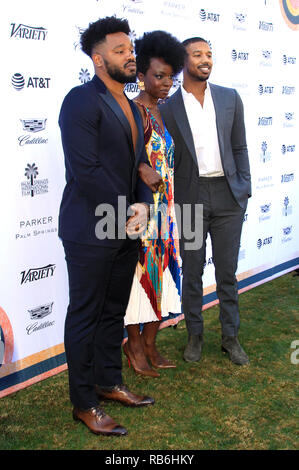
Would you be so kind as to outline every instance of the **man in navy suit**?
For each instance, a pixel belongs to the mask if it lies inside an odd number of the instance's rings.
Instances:
[[[148,164],[144,146],[143,127],[137,108],[124,94],[124,84],[136,80],[136,67],[132,44],[129,36],[130,30],[127,21],[108,16],[91,24],[81,37],[82,50],[91,57],[96,73],[92,80],[71,90],[64,99],[59,117],[66,170],[66,183],[59,213],[59,235],[63,242],[68,270],[70,299],[65,324],[65,346],[69,375],[70,399],[73,405],[73,418],[82,421],[93,433],[107,435],[126,435],[126,429],[118,424],[99,407],[99,401],[104,399],[115,400],[127,406],[143,406],[153,404],[154,400],[149,397],[137,395],[129,391],[122,381],[122,367],[121,346],[123,335],[123,322],[138,256],[138,240],[132,234],[139,235],[146,226],[149,204],[153,202],[152,191],[156,191],[161,180]],[[105,224],[110,227],[103,236]]]
[[[197,249],[184,249],[186,243],[182,232],[183,282],[182,302],[188,333],[188,343],[184,352],[184,359],[188,362],[200,361],[203,342],[203,320],[202,311],[203,291],[202,278],[206,253],[206,240],[208,232],[211,238],[213,261],[215,266],[216,284],[220,307],[220,317],[222,332],[222,350],[228,353],[232,362],[241,365],[248,364],[249,360],[238,340],[239,323],[238,288],[235,274],[237,266],[242,225],[247,205],[248,198],[251,194],[251,180],[246,140],[242,100],[236,90],[208,83],[213,64],[211,48],[205,39],[195,37],[184,41],[186,56],[183,74],[183,86],[160,108],[167,127],[175,142],[174,196],[177,205],[189,204],[193,209],[197,205],[203,205],[203,245]],[[202,234],[194,233],[198,238]]]

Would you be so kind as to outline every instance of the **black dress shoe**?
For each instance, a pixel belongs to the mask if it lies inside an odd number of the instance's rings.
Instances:
[[[79,420],[83,422],[89,429],[93,433],[102,435],[111,436],[121,436],[127,434],[127,430],[123,427],[118,424],[99,407],[98,406],[83,410],[74,406],[73,412],[73,416],[74,420]]]
[[[96,391],[100,399],[104,400],[108,400],[117,401],[121,403],[126,406],[134,407],[138,407],[150,405],[153,405],[155,402],[153,398],[146,396],[140,396],[133,393],[129,391],[125,385],[117,385],[110,389],[101,388],[100,386],[96,385]]]
[[[202,352],[203,342],[203,335],[189,335],[188,343],[186,347],[184,352],[183,357],[186,362],[196,362],[200,361]]]
[[[230,360],[235,364],[240,365],[244,365],[249,364],[249,359],[247,355],[241,346],[239,342],[237,337],[227,336],[223,335],[222,338],[222,345],[221,347],[222,351],[228,353],[229,357]]]

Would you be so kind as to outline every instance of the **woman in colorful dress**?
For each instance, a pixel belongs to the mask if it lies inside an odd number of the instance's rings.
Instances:
[[[159,111],[158,105],[161,100],[165,100],[173,83],[173,77],[182,70],[184,62],[184,49],[178,40],[168,33],[163,31],[154,31],[146,34],[140,39],[136,40],[135,44],[138,78],[141,91],[134,101],[139,108],[143,119],[145,145],[151,167],[161,175],[163,182],[159,189],[154,195],[154,205],[146,234],[142,238],[139,260],[136,269],[129,302],[125,318],[125,324],[128,335],[128,340],[124,345],[124,352],[136,373],[152,377],[158,377],[159,373],[150,366],[160,369],[176,367],[169,360],[161,356],[156,346],[156,337],[161,323],[171,314],[177,323],[181,315],[181,263],[179,253],[179,239],[174,206],[174,143],[165,126]]]

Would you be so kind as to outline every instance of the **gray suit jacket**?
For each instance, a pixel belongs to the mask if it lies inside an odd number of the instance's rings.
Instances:
[[[210,84],[211,93],[215,108],[219,147],[223,169],[234,198],[241,207],[246,207],[247,200],[251,195],[251,179],[246,140],[243,109],[243,105],[240,97],[236,90],[216,85]],[[181,89],[178,89],[160,108],[165,124],[175,143],[175,171],[174,175],[175,183],[174,195],[176,204],[193,204],[197,202],[199,175],[198,165],[193,138],[186,112],[183,100]]]

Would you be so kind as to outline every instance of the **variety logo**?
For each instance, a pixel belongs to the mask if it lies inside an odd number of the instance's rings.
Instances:
[[[25,175],[28,181],[22,182],[21,184],[22,196],[29,196],[33,197],[36,195],[44,194],[48,192],[48,179],[43,179],[39,180],[35,178],[39,175],[38,168],[35,163],[31,164],[28,163],[25,169]]]
[[[249,53],[247,52],[239,52],[234,49],[233,49],[231,53],[232,60],[235,61],[247,61],[249,57]]]
[[[291,174],[285,174],[281,175],[281,183],[285,183],[289,182],[294,181],[294,173],[289,173]]]
[[[272,244],[273,238],[273,236],[269,236],[271,237],[267,237],[263,239],[258,238],[260,239],[257,240],[257,245],[258,249],[260,249],[264,246]]]
[[[52,313],[53,306],[53,302],[52,302],[45,304],[32,309],[29,309],[28,311],[32,320],[39,320]],[[54,320],[52,321],[47,321],[40,323],[37,321],[27,326],[26,329],[28,335],[54,325],[55,321]]]
[[[291,153],[295,152],[295,145],[285,145],[283,144],[281,148],[282,154]]]
[[[124,91],[127,93],[137,93],[139,92],[138,83],[127,83],[124,88]]]
[[[289,198],[287,195],[284,199],[283,204],[282,215],[284,216],[288,216],[292,214],[292,206],[290,204]]]
[[[10,37],[12,37],[22,39],[41,40],[45,40],[48,32],[46,28],[40,27],[34,27],[22,24],[11,23],[12,28]]]
[[[205,9],[201,9],[199,13],[199,18],[200,16],[201,21],[205,22],[206,21],[215,22],[219,22],[220,20],[220,14],[216,13],[206,12]]]
[[[49,83],[51,79],[47,77],[48,78],[42,77],[29,77],[27,83],[26,87],[29,88],[37,88],[41,89],[45,88],[49,88]],[[22,90],[25,86],[26,82],[24,77],[19,73],[16,73],[12,76],[11,81],[12,85],[17,91]]]
[[[273,118],[271,117],[259,117],[258,120],[258,126],[272,126],[273,122]]]
[[[48,265],[43,267],[37,268],[31,268],[27,271],[22,271],[21,274],[21,285],[26,283],[28,282],[32,282],[50,277],[53,277],[56,266],[55,264],[50,264]]]
[[[267,94],[273,94],[274,92],[274,86],[265,86],[261,84],[258,87],[258,91],[260,95]]]
[[[21,119],[22,127],[24,131],[27,131],[31,133],[36,133],[45,130],[46,124],[47,119],[27,119],[25,120]],[[29,144],[45,144],[49,143],[47,137],[46,139],[42,137],[33,138],[28,135],[23,135],[18,137],[19,145],[19,146],[23,146]]]
[[[282,89],[282,94],[290,95],[294,95],[295,93],[295,86],[283,86]]]
[[[263,31],[272,32],[274,28],[272,22],[259,21],[259,27],[258,29]]]

